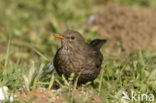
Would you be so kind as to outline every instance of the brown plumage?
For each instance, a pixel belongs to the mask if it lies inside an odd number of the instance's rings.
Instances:
[[[79,32],[71,30],[67,30],[62,34],[57,34],[55,35],[56,37],[61,39],[61,46],[56,53],[55,57],[54,58],[54,66],[57,72],[61,77],[62,73],[66,78],[70,77],[71,73],[74,73],[76,78],[78,75],[78,83],[84,83],[88,81],[93,81],[98,75],[100,73],[102,61],[103,61],[103,57],[100,51],[100,49],[102,46],[106,41],[107,40],[96,39],[90,42],[92,43],[88,44],[87,44],[84,39]]]

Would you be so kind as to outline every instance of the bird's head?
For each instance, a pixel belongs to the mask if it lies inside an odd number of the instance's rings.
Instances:
[[[60,34],[55,34],[55,37],[61,39],[61,44],[63,48],[68,49],[83,49],[83,47],[86,47],[82,45],[86,45],[85,42],[84,38],[83,38],[79,32],[72,30],[68,30]]]

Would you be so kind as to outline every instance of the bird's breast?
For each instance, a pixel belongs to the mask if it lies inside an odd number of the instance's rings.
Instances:
[[[59,52],[59,61],[57,62],[60,62],[59,65],[60,63],[59,67],[62,71],[70,73],[73,72],[78,72],[84,67],[85,63],[85,58],[82,54],[77,51],[75,52],[71,52],[73,51],[67,52],[68,51],[64,52],[63,50]]]

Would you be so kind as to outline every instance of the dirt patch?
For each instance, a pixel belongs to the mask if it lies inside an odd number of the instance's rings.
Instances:
[[[72,98],[70,94],[69,96],[69,92],[61,90],[56,90],[40,89],[35,89],[29,92],[26,92],[22,91],[17,94],[22,98],[22,102],[27,101],[31,101],[33,103],[63,103],[69,101],[71,101],[71,97]],[[74,92],[73,99],[76,103],[81,103],[83,100],[83,102],[92,103],[101,103],[102,101],[101,97],[100,96],[96,96],[90,93],[89,90],[85,91],[83,91],[78,89]]]
[[[90,28],[94,26],[97,27],[97,31],[100,35],[100,37],[109,39],[108,46],[108,52],[115,53],[121,51],[119,52],[126,53],[130,54],[129,53],[135,50],[141,49],[145,49],[152,48],[155,50],[156,50],[156,11],[154,11],[144,8],[134,8],[123,6],[119,6],[115,4],[109,3],[104,8],[99,11],[96,18],[90,22],[88,28]]]

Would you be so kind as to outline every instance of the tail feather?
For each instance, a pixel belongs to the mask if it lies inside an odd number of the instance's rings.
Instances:
[[[90,45],[94,48],[99,50],[103,45],[103,44],[107,42],[107,40],[105,39],[96,39],[92,41],[91,41],[89,45]]]

